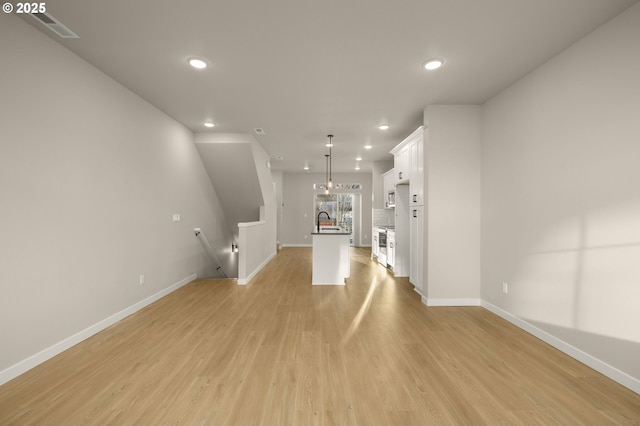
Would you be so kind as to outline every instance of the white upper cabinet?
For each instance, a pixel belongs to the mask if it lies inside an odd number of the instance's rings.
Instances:
[[[420,132],[420,137],[413,140],[410,145],[410,156],[411,160],[410,177],[410,202],[412,206],[420,206],[424,205],[424,143],[423,132]]]
[[[410,145],[405,145],[396,153],[394,153],[394,166],[395,184],[401,184],[409,182],[410,174]]]
[[[387,208],[395,206],[395,178],[394,169],[392,169],[382,174],[383,180],[383,188],[384,204],[385,208]]]
[[[394,155],[395,184],[404,184],[409,183],[411,187],[410,191],[411,205],[423,205],[424,201],[423,181],[424,171],[424,127],[421,126],[394,148],[390,152]]]

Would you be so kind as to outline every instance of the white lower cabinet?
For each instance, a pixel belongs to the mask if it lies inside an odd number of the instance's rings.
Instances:
[[[378,256],[379,244],[378,240],[379,236],[377,227],[373,227],[372,230],[372,245],[371,250],[372,254],[372,258],[377,258]]]
[[[396,250],[395,249],[396,243],[395,232],[388,229],[387,236],[387,264],[390,269],[395,270],[395,254]]]
[[[410,224],[409,219],[410,215],[409,190],[409,185],[398,185],[396,188],[395,228],[394,261],[394,275],[397,277],[408,277],[410,270]]]
[[[410,269],[409,280],[414,286],[416,291],[426,297],[423,286],[423,274],[424,252],[424,206],[412,206],[410,210]]]

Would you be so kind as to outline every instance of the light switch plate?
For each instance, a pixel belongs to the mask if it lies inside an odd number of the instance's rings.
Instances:
[[[181,219],[180,214],[173,214],[173,222],[180,222]]]

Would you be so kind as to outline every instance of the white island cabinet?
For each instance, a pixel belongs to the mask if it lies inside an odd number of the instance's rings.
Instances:
[[[345,285],[345,281],[350,275],[350,234],[341,228],[335,227],[321,227],[319,233],[315,228],[312,234],[313,255],[312,274],[312,285]]]

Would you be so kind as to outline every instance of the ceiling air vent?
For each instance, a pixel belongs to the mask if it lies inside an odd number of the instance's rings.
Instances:
[[[62,38],[78,38],[80,37],[56,19],[50,15],[46,13],[33,13],[32,16],[42,23],[42,24]]]
[[[254,128],[254,133],[255,131],[256,135],[266,135],[266,131],[265,133],[264,129],[260,128]]]

